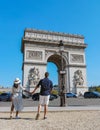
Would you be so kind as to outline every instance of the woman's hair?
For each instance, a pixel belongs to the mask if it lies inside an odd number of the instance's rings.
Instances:
[[[14,82],[13,87],[17,88],[19,85],[20,84],[15,84]]]

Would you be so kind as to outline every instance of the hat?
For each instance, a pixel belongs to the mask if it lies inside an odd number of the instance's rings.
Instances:
[[[14,82],[14,84],[20,84],[21,82],[22,81],[18,78],[16,78]]]

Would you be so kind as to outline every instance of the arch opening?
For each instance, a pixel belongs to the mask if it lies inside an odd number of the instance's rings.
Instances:
[[[51,62],[48,62],[47,65],[47,70],[50,74],[50,76],[49,76],[52,81],[53,81],[53,85],[55,86],[56,84],[58,87],[58,69],[55,63]]]
[[[62,61],[61,63],[62,58],[63,58],[63,67],[65,71],[66,64],[65,59],[63,57],[60,56],[62,55],[53,54],[55,55],[51,55],[47,60],[48,65],[47,63],[47,69],[50,74],[51,81],[52,79],[54,84],[54,85],[58,85],[59,87],[60,82],[59,81],[60,77],[60,73],[59,73],[62,68]]]
[[[66,62],[64,58],[65,57],[60,56],[62,55],[55,54],[53,55],[51,55],[47,60],[47,62],[51,62],[55,64],[57,66],[58,70],[61,70],[62,65],[61,60],[63,60],[63,64],[64,70],[66,66]]]

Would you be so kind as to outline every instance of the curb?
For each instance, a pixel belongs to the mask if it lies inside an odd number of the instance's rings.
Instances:
[[[100,106],[67,106],[65,107],[48,107],[48,111],[53,112],[57,112],[70,111],[92,111],[90,110],[95,111],[100,111]],[[37,107],[24,107],[24,109],[20,112],[37,112]],[[10,107],[0,107],[0,112],[10,112]],[[43,111],[44,110],[42,106],[41,111]]]

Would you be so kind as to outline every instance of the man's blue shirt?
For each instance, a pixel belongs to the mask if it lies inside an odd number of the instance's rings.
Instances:
[[[53,85],[52,81],[47,78],[43,78],[45,79],[40,80],[37,86],[39,86],[37,87],[41,86],[40,93],[40,95],[44,95],[45,96],[50,95],[50,93],[53,87]]]

